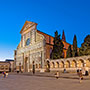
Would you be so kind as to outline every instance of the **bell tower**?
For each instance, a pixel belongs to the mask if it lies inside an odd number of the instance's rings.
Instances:
[[[63,41],[67,42],[66,41],[66,40],[64,31],[63,29],[62,40]]]

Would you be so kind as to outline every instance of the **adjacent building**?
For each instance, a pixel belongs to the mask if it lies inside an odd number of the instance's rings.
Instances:
[[[14,60],[10,59],[6,59],[5,62],[9,63],[9,70],[10,72],[14,72],[14,68],[15,70],[14,65]]]
[[[14,60],[8,59],[4,60],[6,61],[0,61],[0,72],[4,72],[2,71],[9,72],[13,72],[14,70]]]
[[[6,71],[4,72],[9,72],[10,63],[9,65],[9,63],[4,61],[0,61],[0,72]]]

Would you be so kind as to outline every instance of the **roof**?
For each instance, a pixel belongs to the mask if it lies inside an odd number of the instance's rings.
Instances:
[[[37,32],[44,35],[45,37],[46,35],[53,38],[54,40],[54,37],[41,31],[39,30],[37,30]],[[72,45],[66,42],[67,41],[62,41],[65,47],[65,44],[70,45]],[[67,46],[67,48],[68,48],[68,47]]]
[[[31,27],[35,24],[37,25],[37,23],[28,21],[26,21],[23,26],[20,32],[21,34],[24,28],[28,23],[32,24]]]
[[[15,61],[11,59],[7,59],[4,61],[8,62],[6,61],[10,62],[8,61]]]
[[[38,32],[49,36],[54,38],[54,37],[50,35],[39,30],[37,30]]]

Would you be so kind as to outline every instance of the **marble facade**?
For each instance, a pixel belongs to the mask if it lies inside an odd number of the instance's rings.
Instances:
[[[44,69],[44,65],[45,53],[45,49],[44,51],[45,47],[45,43],[44,40],[45,42],[44,38],[45,39],[43,35],[38,33],[37,30],[37,24],[32,22],[26,21],[20,33],[21,33],[21,40],[17,48],[17,50],[15,50],[16,54],[14,55],[15,57],[14,56],[15,60],[16,70],[20,70],[19,69],[25,72],[29,72],[32,70],[32,66],[33,60],[36,67],[37,65],[37,70],[41,68]],[[27,40],[31,40],[29,41],[27,43]]]

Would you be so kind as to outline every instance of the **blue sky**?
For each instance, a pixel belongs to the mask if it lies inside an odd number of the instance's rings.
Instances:
[[[31,21],[38,23],[38,27],[37,28],[41,31],[51,35],[54,36],[54,32],[57,30],[62,36],[63,28],[66,36],[66,40],[67,42],[72,44],[74,35],[75,33],[77,37],[78,46],[79,48],[81,44],[86,36],[86,35],[90,34],[90,0],[1,0],[0,3],[0,60],[4,60],[8,58],[14,59],[14,51],[19,43],[20,41],[21,36],[20,35],[20,31],[24,24],[26,20]]]

